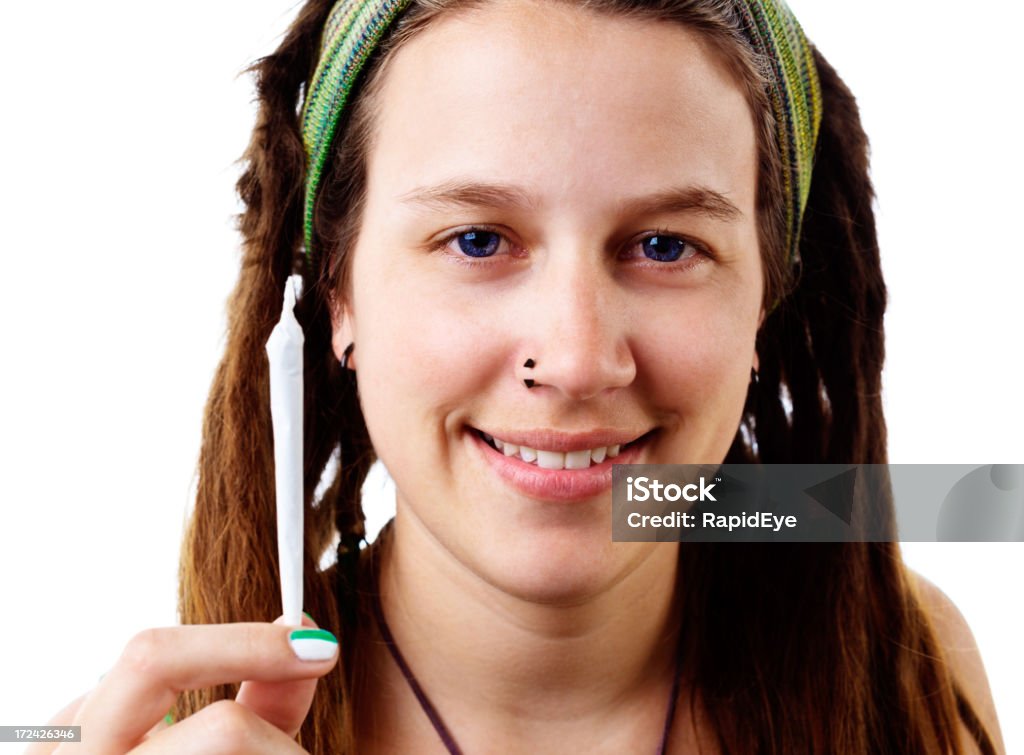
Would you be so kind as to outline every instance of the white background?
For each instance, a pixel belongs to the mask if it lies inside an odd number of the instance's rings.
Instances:
[[[145,627],[174,623],[177,561],[181,527],[192,494],[204,399],[223,343],[224,307],[237,267],[233,185],[252,119],[250,80],[236,76],[247,63],[270,51],[295,11],[285,1],[71,2],[0,5],[0,248],[4,265],[0,326],[0,499],[4,513],[0,554],[0,725],[36,725],[97,681],[132,634]],[[983,13],[968,14],[963,3],[824,2],[793,0],[804,27],[858,95],[873,150],[884,266],[891,294],[885,391],[893,463],[1024,463],[1021,338],[1023,246],[1018,225],[1023,161],[1018,48],[1024,11],[1008,0],[987,4]],[[1023,752],[1024,606],[1020,600],[1024,545],[907,545],[907,561],[951,594],[974,629],[987,665],[1009,752]]]

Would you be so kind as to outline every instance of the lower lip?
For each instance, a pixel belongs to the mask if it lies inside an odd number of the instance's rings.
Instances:
[[[481,453],[485,461],[507,484],[520,493],[534,499],[556,502],[571,502],[587,500],[610,490],[612,485],[612,468],[614,464],[635,464],[648,438],[623,450],[613,459],[607,458],[600,464],[592,464],[587,469],[571,470],[549,470],[523,461],[517,456],[506,456],[486,443],[475,430],[467,430],[469,436]]]

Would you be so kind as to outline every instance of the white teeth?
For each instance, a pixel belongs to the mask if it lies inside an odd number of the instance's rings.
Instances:
[[[482,437],[497,448],[499,452],[508,457],[517,456],[523,461],[529,463],[535,463],[542,468],[552,470],[568,469],[572,470],[585,469],[594,464],[600,464],[604,461],[618,456],[622,447],[618,445],[568,452],[545,451],[503,441],[488,434],[481,432]]]
[[[565,469],[585,469],[589,467],[591,462],[591,454],[590,450],[567,452],[565,455]]]
[[[565,464],[565,454],[561,452],[547,451],[537,449],[537,465],[542,468],[552,470],[559,470],[564,468]]]

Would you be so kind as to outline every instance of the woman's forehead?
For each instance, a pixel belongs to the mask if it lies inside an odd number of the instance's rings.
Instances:
[[[596,14],[559,3],[540,4],[516,0],[442,17],[400,49],[390,63],[382,85],[369,164],[371,196],[376,188],[393,199],[415,189],[469,176],[534,188],[538,202],[555,202],[584,193],[593,198],[605,188],[609,196],[640,195],[681,185],[699,185],[731,197],[744,211],[753,210],[756,179],[756,149],[753,121],[743,90],[702,37],[677,24]]]

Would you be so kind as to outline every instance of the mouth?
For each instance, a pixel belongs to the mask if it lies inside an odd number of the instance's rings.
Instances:
[[[485,463],[500,480],[520,494],[535,500],[558,502],[587,501],[611,492],[613,464],[639,464],[643,453],[658,431],[652,430],[642,434],[599,432],[569,435],[553,431],[503,432],[488,433],[477,428],[467,427],[467,435]]]
[[[494,450],[504,456],[548,470],[580,470],[602,464],[607,460],[613,459],[645,442],[656,431],[652,430],[624,443],[616,443],[584,448],[568,449],[565,441],[551,444],[562,448],[539,448],[493,436],[479,429],[473,428],[478,437]]]

